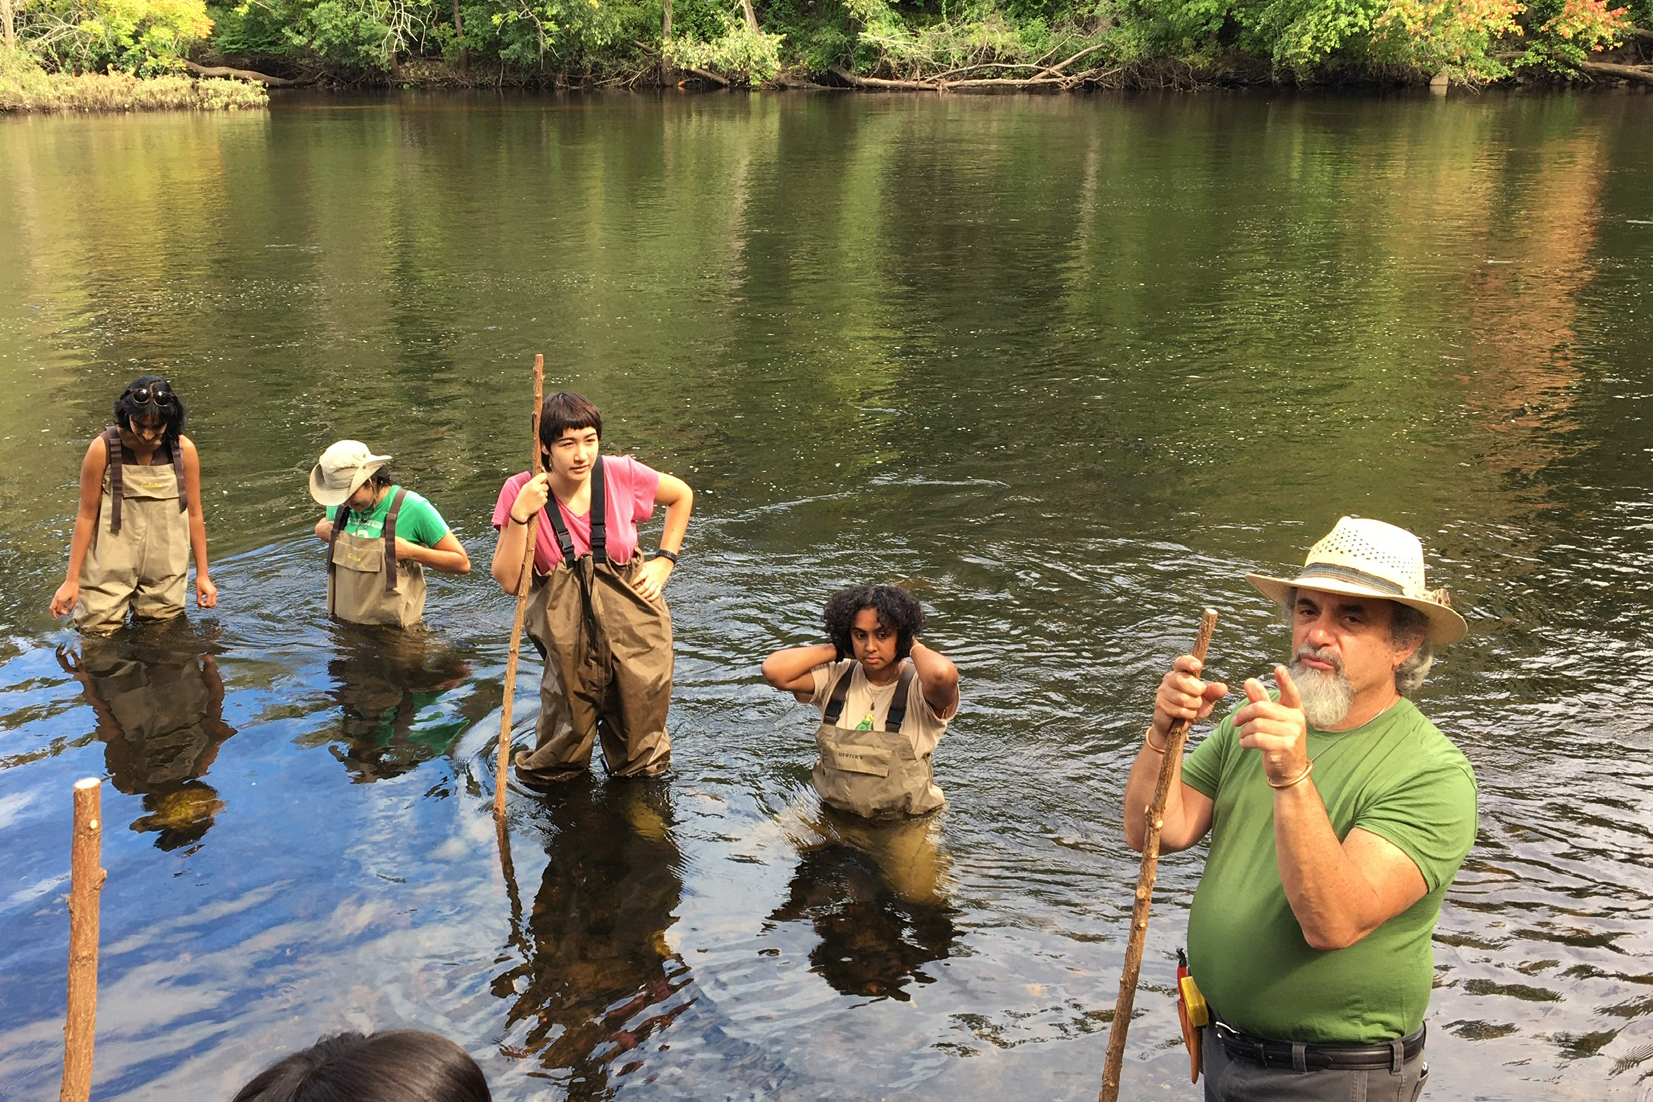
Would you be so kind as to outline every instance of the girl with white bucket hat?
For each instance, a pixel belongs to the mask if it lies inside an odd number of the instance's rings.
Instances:
[[[328,447],[310,473],[309,492],[328,512],[314,527],[317,538],[328,544],[328,611],[331,616],[354,623],[408,628],[422,621],[426,598],[425,567],[456,575],[470,572],[468,554],[432,504],[422,496],[394,483],[387,469],[391,456],[375,454],[359,440],[341,440]]]

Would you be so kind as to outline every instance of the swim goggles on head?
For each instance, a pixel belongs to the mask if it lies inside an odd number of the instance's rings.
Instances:
[[[150,385],[137,386],[127,390],[126,395],[136,405],[154,404],[163,407],[169,406],[174,402],[175,398],[168,384],[163,382]]]

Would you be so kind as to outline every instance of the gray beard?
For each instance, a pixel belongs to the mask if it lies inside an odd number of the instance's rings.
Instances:
[[[1298,689],[1304,714],[1310,725],[1323,730],[1332,729],[1346,718],[1352,704],[1353,690],[1351,682],[1340,672],[1329,673],[1307,667],[1298,661],[1291,668],[1292,678]]]

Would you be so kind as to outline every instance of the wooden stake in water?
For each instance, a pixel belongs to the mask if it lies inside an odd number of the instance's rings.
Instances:
[[[69,900],[70,936],[65,1033],[66,1050],[59,1102],[87,1102],[90,1095],[95,1033],[101,890],[107,873],[101,868],[101,780],[90,778],[75,782],[73,796],[74,814],[71,891]]]
[[[1164,811],[1176,767],[1179,763],[1190,720],[1175,721],[1167,737],[1154,799],[1146,811],[1147,831],[1144,843],[1124,966],[1115,1010],[1111,1024],[1100,1102],[1116,1102],[1127,1034],[1141,965],[1153,889],[1155,883]],[[1217,620],[1216,610],[1206,608],[1191,654],[1203,663]]]
[[[538,536],[537,517],[528,526],[524,558],[519,572],[515,610],[508,653],[498,751],[494,813],[497,822],[502,824],[504,820],[512,743],[511,735],[513,706],[521,638],[523,631],[535,550]],[[544,384],[543,376],[544,354],[536,354],[534,362],[533,393],[531,474],[536,476],[542,472],[541,447],[539,435]]]

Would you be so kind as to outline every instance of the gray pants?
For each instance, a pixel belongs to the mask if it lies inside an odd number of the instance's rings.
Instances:
[[[1422,1051],[1395,1072],[1389,1068],[1363,1069],[1322,1069],[1299,1072],[1286,1068],[1267,1067],[1242,1057],[1230,1057],[1218,1038],[1214,1024],[1201,1029],[1205,1102],[1417,1102],[1429,1073]]]

